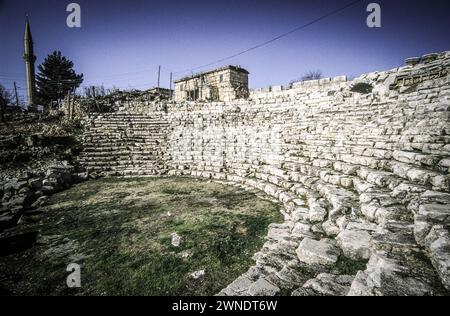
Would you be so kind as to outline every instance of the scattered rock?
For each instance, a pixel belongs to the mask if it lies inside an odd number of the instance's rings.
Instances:
[[[39,207],[44,206],[47,201],[48,201],[49,197],[47,196],[42,196],[38,198],[31,206],[32,208],[36,208]]]
[[[45,195],[50,195],[56,192],[56,191],[55,187],[47,185],[46,185],[42,187],[40,191]]]
[[[0,228],[5,228],[9,227],[15,223],[16,221],[15,216],[13,215],[3,215],[5,216],[0,216]]]
[[[353,276],[341,275],[337,275],[322,273],[315,278],[307,281],[303,286],[303,288],[313,290],[316,294],[320,295],[331,296],[345,296],[349,291],[354,278]]]
[[[77,183],[89,180],[89,173],[87,172],[83,172],[81,173],[76,173],[72,175],[72,179],[74,183]]]
[[[326,241],[318,241],[307,238],[305,238],[300,244],[297,250],[297,255],[300,261],[308,264],[317,265],[330,266],[335,265],[337,261],[340,254],[339,249]]]
[[[182,241],[182,237],[180,236],[176,233],[172,233],[171,236],[171,242],[172,246],[177,247],[179,247],[181,245]]]
[[[194,272],[190,275],[194,280],[198,280],[204,277],[206,273],[205,270],[199,270]]]
[[[192,255],[192,253],[190,251],[186,250],[185,250],[180,253],[179,254],[181,258],[186,259],[190,258]]]
[[[28,185],[27,181],[22,181],[18,182],[14,182],[13,185],[14,190],[18,191],[22,189],[23,188],[27,187]]]
[[[35,190],[39,190],[42,186],[42,180],[39,178],[35,179],[32,179],[28,180],[29,185]]]
[[[50,167],[46,173],[40,172],[26,172],[17,177],[1,182],[0,189],[0,195],[1,199],[0,212],[0,216],[15,216],[20,215],[30,207],[34,208],[44,205],[48,196],[70,186],[76,178],[76,175],[72,178],[72,172],[74,168],[68,165],[64,165]],[[24,222],[12,221],[18,224]]]

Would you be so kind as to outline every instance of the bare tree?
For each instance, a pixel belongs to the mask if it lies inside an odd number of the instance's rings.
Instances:
[[[315,71],[308,71],[301,79],[301,81],[316,80],[321,79],[323,76],[321,71],[319,70]]]
[[[11,96],[10,94],[3,85],[0,85],[0,116],[1,122],[4,122],[5,120],[4,115],[6,111],[6,107],[11,103]]]
[[[300,82],[314,80],[318,80],[323,78],[323,75],[321,71],[319,70],[315,70],[317,71],[309,71],[304,74],[300,79],[298,79],[291,81],[291,84],[296,82]]]
[[[84,96],[88,98],[100,97],[104,97],[110,94],[111,90],[104,87],[104,85],[96,86],[93,85],[91,86],[84,87]]]
[[[83,88],[84,96],[87,98],[91,98],[92,96],[92,89],[90,85],[89,87],[85,87]]]

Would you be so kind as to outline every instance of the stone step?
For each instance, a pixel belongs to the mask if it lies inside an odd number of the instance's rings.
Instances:
[[[168,127],[155,128],[155,127],[151,128],[145,127],[146,126],[140,127],[131,126],[121,127],[120,127],[98,126],[100,127],[91,128],[90,131],[92,132],[104,134],[106,135],[111,133],[130,134],[137,134],[150,135],[154,133],[157,135],[166,135],[160,131],[164,130],[163,131],[167,129]],[[89,136],[89,133],[85,134]]]
[[[439,275],[444,286],[450,291],[450,235],[449,231],[450,225],[450,194],[432,191],[426,191],[420,196],[419,207],[414,220],[414,235],[417,242],[426,249],[431,259],[432,263]]]
[[[151,150],[154,148],[165,148],[165,145],[162,140],[148,140],[146,141],[132,143],[130,142],[105,142],[101,143],[85,142],[85,152],[98,151],[110,151],[111,148],[118,148],[114,150],[122,150],[120,149],[130,150],[134,149],[139,150],[143,150],[147,149]]]
[[[329,161],[330,166],[332,162],[333,166],[337,162],[343,162],[347,167],[353,165],[357,168],[367,171],[362,174],[366,174],[379,180],[395,180],[394,183],[398,181],[395,178],[403,179],[413,183],[431,187],[438,190],[449,190],[450,184],[450,177],[447,172],[442,172],[434,171],[418,167],[410,164],[399,162],[381,159],[366,158],[361,160],[361,156],[349,155],[345,155],[338,159],[338,157],[334,163],[330,159]],[[310,168],[310,165],[298,163],[298,166],[305,166],[305,168]],[[444,166],[446,164],[446,160],[442,158]],[[291,167],[295,167],[295,164],[291,163]],[[323,161],[327,159],[319,159],[319,161]],[[389,177],[391,173],[393,177]],[[353,172],[358,170],[354,169]]]
[[[140,157],[165,156],[170,157],[166,152],[161,150],[161,148],[157,147],[152,148],[150,147],[146,147],[144,148],[133,148],[129,150],[119,150],[114,152],[102,151],[99,149],[95,151],[82,151],[81,157],[92,159],[98,158],[99,159],[107,158],[128,157]]]
[[[379,180],[374,176],[367,176],[367,169],[364,177],[360,178],[356,177],[351,177],[337,173],[332,169],[317,169],[307,166],[306,170],[311,172],[305,173],[293,172],[289,173],[281,172],[275,168],[264,168],[265,172],[272,171],[266,178],[271,182],[278,185],[288,178],[293,183],[300,183],[316,191],[327,200],[331,207],[329,210],[331,218],[335,221],[339,215],[344,215],[350,213],[355,213],[364,215],[372,221],[379,222],[384,222],[388,220],[412,219],[412,213],[406,207],[401,199],[399,200],[391,195],[392,190],[383,182]],[[348,183],[342,187],[343,180]],[[361,179],[369,179],[369,182]],[[398,181],[394,183],[398,186]],[[360,192],[355,195],[355,191]],[[289,177],[285,177],[288,173]]]
[[[158,164],[162,165],[167,161],[166,157],[160,156],[162,157],[157,157],[154,159],[131,159],[127,157],[125,159],[107,160],[101,160],[93,159],[95,160],[84,159],[82,163],[86,166],[95,166],[93,165],[102,166],[116,166],[126,164],[135,165],[133,166],[139,167],[139,164],[143,164],[144,166],[150,164]]]
[[[156,151],[163,152],[163,147],[160,146],[154,147],[153,144],[143,144],[139,146],[135,145],[134,146],[126,145],[118,145],[112,146],[109,144],[103,146],[99,146],[85,147],[83,151],[84,152],[88,153],[89,152],[124,152],[129,153],[135,151],[136,153],[143,152],[143,153]]]
[[[135,126],[142,127],[146,126],[148,127],[152,127],[169,126],[169,122],[162,120],[132,120],[128,119],[122,120],[107,120],[103,119],[101,120],[94,120],[90,121],[90,127],[107,127],[111,126],[118,127]]]
[[[412,225],[407,225],[410,223],[394,222],[389,222],[379,228],[373,238],[373,251],[366,270],[358,273],[352,285],[348,295],[377,295],[390,296],[394,295],[415,296],[444,295],[448,295],[448,293],[442,285],[430,261],[416,243],[414,238]]]

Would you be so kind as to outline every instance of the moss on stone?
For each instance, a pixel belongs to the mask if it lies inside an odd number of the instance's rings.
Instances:
[[[349,258],[344,256],[340,256],[339,259],[336,264],[335,268],[340,275],[351,275],[349,276],[355,275],[360,271],[364,271],[366,268],[368,261],[369,260],[357,260]]]

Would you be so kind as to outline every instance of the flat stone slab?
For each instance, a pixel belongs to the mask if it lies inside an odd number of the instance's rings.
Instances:
[[[354,277],[346,275],[337,275],[322,273],[315,278],[307,281],[303,286],[303,288],[312,290],[316,293],[320,295],[331,296],[346,296],[348,293],[352,284]]]
[[[337,261],[340,254],[340,250],[336,247],[326,241],[318,241],[306,238],[300,243],[300,245],[296,252],[299,260],[304,263],[308,264],[330,266],[334,265]]]
[[[248,278],[249,277],[241,276],[234,281],[228,286],[233,292],[240,293],[247,291],[252,284],[254,282]]]
[[[320,223],[324,221],[328,213],[326,209],[321,206],[317,201],[309,201],[309,218],[312,223]]]
[[[310,225],[303,223],[300,222],[296,223],[293,229],[292,234],[293,236],[306,237],[310,237],[314,234],[311,231],[311,225]]]
[[[288,239],[290,235],[290,229],[287,227],[279,227],[270,226],[269,229],[267,236],[270,239],[277,240],[281,240]]]
[[[297,222],[303,220],[309,220],[310,216],[309,213],[309,209],[305,207],[297,207],[291,214],[291,218],[293,222]]]
[[[266,280],[267,279],[261,278],[260,278],[249,287],[248,294],[251,296],[274,296],[280,292],[280,288],[279,288]]]
[[[344,230],[337,236],[337,240],[338,244],[343,251],[344,255],[350,258],[355,259],[369,259],[371,254],[371,242],[372,238],[370,234],[366,231],[360,230]]]

